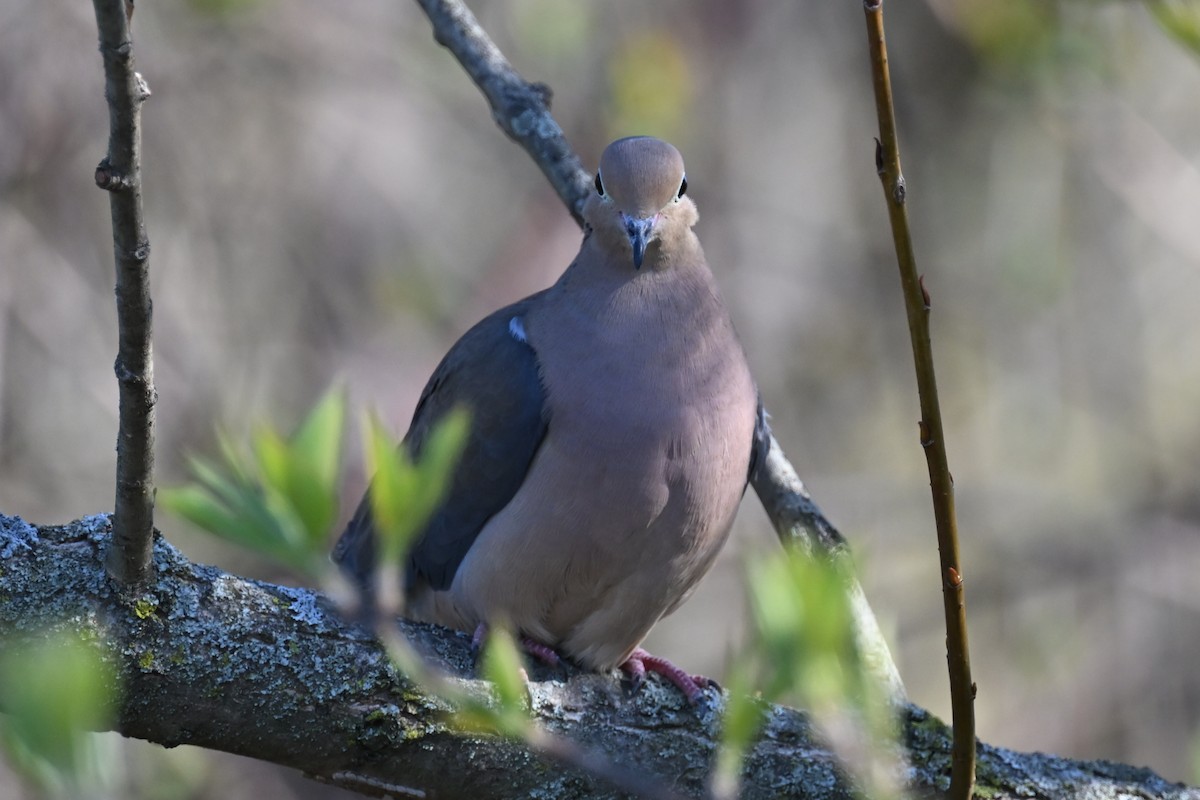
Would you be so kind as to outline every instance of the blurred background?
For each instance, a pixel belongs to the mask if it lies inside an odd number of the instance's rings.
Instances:
[[[1200,64],[1200,11],[1194,1],[929,0],[887,4],[890,56],[918,258],[932,294],[934,348],[959,506],[980,738],[997,745],[1148,765],[1172,780],[1200,781]],[[447,347],[482,314],[551,283],[572,258],[581,234],[529,159],[496,128],[481,97],[412,3],[368,1],[178,0],[140,4],[134,23],[137,65],[154,91],[143,112],[145,211],[152,245],[160,484],[184,482],[186,453],[213,454],[217,424],[238,438],[263,421],[290,428],[332,384],[347,386],[354,410],[377,409],[402,435],[422,385]],[[865,589],[886,631],[914,702],[950,718],[937,560],[911,359],[886,214],[873,163],[874,113],[860,4],[715,0],[570,4],[552,0],[476,2],[480,20],[525,77],[552,85],[555,115],[590,170],[609,139],[644,132],[671,139],[687,157],[690,190],[702,211],[698,231],[748,351],[778,436],[818,502],[856,548]],[[106,148],[107,116],[91,4],[56,0],[0,0],[0,511],[48,524],[112,509],[116,408],[113,267],[108,202],[91,177]],[[340,797],[340,793],[257,763],[181,747],[172,751],[112,737],[104,742],[128,798]],[[653,633],[649,648],[717,678],[744,635],[744,555],[776,547],[769,523],[751,492],[728,551],[693,599]],[[286,582],[289,576],[160,512],[158,526],[191,557],[236,572]],[[356,445],[345,466],[345,519],[366,483]],[[0,764],[0,796],[24,796]]]

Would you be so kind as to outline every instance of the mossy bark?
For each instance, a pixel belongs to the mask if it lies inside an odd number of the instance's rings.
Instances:
[[[455,732],[448,722],[446,704],[400,675],[368,632],[341,619],[327,600],[314,592],[248,580],[190,562],[158,535],[154,544],[154,581],[134,594],[123,594],[104,572],[103,554],[112,534],[109,516],[97,515],[62,526],[35,527],[19,519],[0,516],[0,649],[64,624],[79,630],[111,659],[124,686],[114,731],[166,745],[189,744],[236,753],[296,768],[312,777],[380,796],[410,788],[441,798],[607,798],[619,796],[593,778],[541,759],[517,743]],[[628,697],[614,676],[533,671],[530,687],[531,713],[549,729],[603,753],[627,768],[659,776],[687,795],[703,793],[719,731],[719,708],[696,712],[674,690],[651,680],[637,696]],[[1105,762],[1082,762],[980,745],[978,793],[991,798],[1140,796],[1200,800],[1200,790],[1169,783],[1147,770]],[[743,792],[745,798],[850,798],[854,793],[830,752],[814,738],[804,713],[783,707],[770,708],[764,733],[745,765]],[[902,727],[912,789],[919,794],[942,794],[948,785],[950,740],[948,728],[927,712],[909,706]],[[403,623],[403,631],[424,655],[475,691],[487,693],[487,685],[472,678],[472,653],[466,636],[431,626]]]

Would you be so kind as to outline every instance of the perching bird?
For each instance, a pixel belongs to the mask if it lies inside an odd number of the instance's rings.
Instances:
[[[766,426],[747,362],[694,231],[698,217],[677,148],[653,137],[630,137],[607,146],[583,211],[587,229],[578,256],[553,286],[483,318],[449,350],[423,391],[404,442],[417,455],[433,426],[450,408],[463,403],[472,412],[472,428],[449,492],[410,553],[405,580],[406,614],[468,632],[495,621],[511,625],[535,653],[559,653],[592,670],[607,671],[619,665],[638,682],[647,670],[663,673],[695,702],[701,692],[697,679],[638,648],[651,627],[685,600],[725,543],[750,474],[765,455]],[[369,581],[375,555],[369,504],[365,498],[337,545],[333,557],[360,581]]]

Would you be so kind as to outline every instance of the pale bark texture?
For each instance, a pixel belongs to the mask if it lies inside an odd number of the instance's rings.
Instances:
[[[446,704],[399,675],[368,632],[341,619],[324,598],[314,592],[252,581],[189,562],[160,536],[154,541],[155,580],[134,596],[117,591],[105,572],[102,556],[111,536],[110,517],[99,514],[64,526],[35,527],[17,518],[0,516],[0,650],[63,624],[82,630],[112,661],[125,686],[113,730],[165,745],[191,744],[231,752],[299,769],[312,778],[354,788],[368,795],[491,798],[610,798],[619,796],[596,779],[539,759],[519,744],[482,736],[457,734],[447,723]],[[660,777],[686,796],[703,796],[718,732],[720,706],[697,713],[674,690],[653,680],[637,696],[627,696],[615,676],[533,671],[530,687],[531,712],[544,727],[601,753],[625,768]],[[1118,798],[1132,796],[1200,800],[1200,790],[1167,782],[1148,770],[1107,762],[1083,762],[980,745],[979,793],[988,797]],[[804,713],[773,706],[763,734],[744,768],[744,798],[850,798],[854,792],[826,748],[814,739]],[[950,739],[947,727],[922,709],[908,706],[901,720],[911,788],[919,794],[942,794],[948,783]],[[478,693],[488,686],[474,679],[468,638],[444,629],[405,623],[402,629],[424,654]]]

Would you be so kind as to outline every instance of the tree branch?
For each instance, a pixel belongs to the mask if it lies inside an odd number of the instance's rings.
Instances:
[[[0,516],[0,650],[64,624],[75,627],[112,662],[125,687],[112,730],[169,746],[188,744],[227,751],[299,769],[311,777],[375,796],[519,798],[542,795],[563,798],[614,798],[620,796],[593,777],[546,764],[518,743],[456,732],[446,719],[447,706],[398,674],[370,634],[339,619],[328,602],[312,592],[243,579],[190,562],[159,536],[154,543],[155,580],[136,595],[115,591],[105,575],[102,558],[112,533],[108,516],[97,515],[65,526],[36,528],[19,519]],[[652,678],[636,697],[626,697],[614,676],[569,672],[551,676],[535,672],[529,691],[531,713],[544,728],[604,754],[611,762],[664,779],[685,795],[698,796],[705,788],[716,743],[720,709],[698,714],[672,689]],[[1167,782],[1147,770],[1105,762],[1077,762],[1039,754],[1027,755],[980,745],[980,782],[995,798],[1136,796],[1200,800],[1200,791]],[[854,794],[829,751],[814,739],[805,715],[784,707],[768,708],[764,734],[744,765],[743,798],[850,798]],[[926,712],[910,706],[903,710],[902,740],[910,763],[909,788],[923,794],[945,791],[950,731]],[[488,684],[473,679],[468,636],[432,626],[402,622],[402,631],[424,655],[474,692],[488,693]]]
[[[580,160],[568,143],[561,128],[549,112],[551,89],[544,84],[527,82],[514,68],[488,36],[466,5],[458,0],[416,0],[433,24],[435,40],[452,53],[484,95],[492,109],[493,119],[508,136],[521,145],[540,168],[577,223],[583,226],[582,207],[591,185],[591,178],[582,168]]]
[[[511,137],[520,142],[545,175],[578,224],[583,225],[581,210],[592,183],[548,107],[549,89],[542,84],[530,84],[516,72],[461,0],[416,0],[432,22],[435,40],[449,49],[488,100],[497,124]],[[804,553],[827,556],[839,566],[854,610],[856,643],[894,704],[907,702],[903,684],[888,647],[859,582],[845,540],[814,503],[776,439],[772,435],[769,456],[752,483],[783,544],[800,548]]]
[[[843,536],[821,512],[772,434],[767,458],[752,478],[753,485],[782,543],[806,555],[826,559],[840,575],[850,603],[853,627],[853,639],[867,669],[879,683],[889,701],[897,707],[908,703],[904,685],[881,630],[859,582],[849,548]]]
[[[108,569],[116,581],[133,586],[147,579],[150,559],[154,501],[153,464],[155,390],[153,380],[149,270],[150,247],[143,221],[140,166],[140,106],[151,92],[135,69],[129,26],[134,6],[124,0],[93,0],[106,79],[105,90],[110,119],[108,152],[95,171],[96,184],[109,192],[116,266],[116,289],[119,335],[118,355],[114,367],[119,386],[119,425],[114,515],[117,532],[108,559]]]
[[[962,567],[960,562],[953,482],[949,468],[935,373],[929,323],[931,304],[923,277],[918,274],[906,209],[906,186],[901,167],[883,20],[883,0],[866,0],[864,7],[880,138],[876,143],[876,165],[887,206],[906,309],[921,409],[920,440],[927,461],[939,554],[954,735],[953,764],[950,794],[954,800],[970,800],[975,782],[975,687],[971,676]]]

